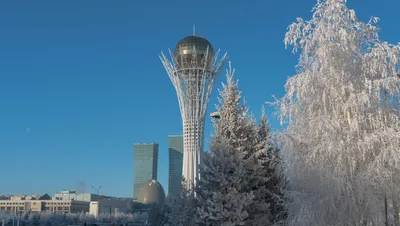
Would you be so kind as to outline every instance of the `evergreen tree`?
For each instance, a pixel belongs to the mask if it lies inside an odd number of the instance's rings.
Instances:
[[[187,183],[183,177],[182,179],[180,196],[175,196],[167,197],[165,204],[165,220],[166,218],[165,226],[190,226],[195,225],[193,217],[196,212],[196,205],[193,191],[189,190],[186,185]],[[188,187],[193,187],[192,185]]]
[[[234,76],[235,70],[231,68],[231,63],[229,63],[229,68],[226,72],[226,84],[223,84],[223,90],[219,92],[220,97],[218,99],[219,105],[215,106],[219,115],[219,119],[213,121],[213,125],[215,130],[215,134],[213,137],[213,142],[218,142],[221,140],[227,141],[231,147],[243,154],[243,157],[250,155],[255,144],[255,136],[257,129],[255,121],[249,114],[246,105],[241,103],[242,99],[241,92],[238,88],[238,81],[234,81]]]
[[[249,216],[247,211],[249,206],[253,201],[254,197],[252,192],[243,192],[243,186],[247,184],[246,177],[246,170],[243,164],[241,155],[224,140],[217,141],[210,145],[210,153],[205,153],[201,169],[201,180],[197,183],[196,194],[197,207],[196,218],[196,223],[207,226],[216,225],[234,226],[235,225],[244,225]]]
[[[283,204],[284,200],[283,190],[287,184],[285,175],[284,174],[284,166],[280,150],[277,144],[276,138],[270,131],[268,120],[266,113],[263,107],[262,114],[260,121],[259,132],[259,139],[265,139],[266,151],[266,156],[267,160],[264,165],[265,171],[269,176],[269,180],[267,184],[268,190],[267,202],[271,204],[270,210],[272,215],[272,221],[275,223],[282,223],[286,217],[286,212]]]
[[[248,166],[253,168],[253,183],[250,183],[249,189],[253,190],[256,197],[255,201],[252,206],[250,214],[254,217],[251,225],[266,225],[268,222],[273,223],[277,223],[282,221],[284,217],[284,210],[282,204],[282,194],[281,189],[284,184],[282,170],[282,162],[279,153],[279,149],[273,143],[268,121],[264,106],[263,106],[261,115],[255,137],[255,145],[250,154],[245,160],[246,160]]]
[[[244,206],[247,216],[243,221],[243,225],[271,225],[271,222],[277,221],[277,216],[278,205],[276,200],[279,193],[278,185],[279,177],[275,175],[277,166],[278,159],[276,149],[271,145],[270,133],[267,118],[264,110],[258,127],[253,117],[249,113],[246,104],[242,103],[241,91],[238,88],[238,82],[233,80],[234,71],[229,63],[229,68],[226,74],[227,80],[220,92],[219,103],[216,107],[219,115],[219,119],[213,121],[215,132],[213,137],[212,146],[218,145],[224,142],[227,147],[237,158],[238,163],[242,168],[242,179],[243,183],[238,189],[234,191],[238,194],[252,194],[254,197],[253,201]],[[215,155],[212,150],[209,158],[218,158],[213,161],[223,161],[218,159],[220,155]],[[214,173],[210,170],[218,170],[207,166],[210,169],[204,171],[203,174]],[[225,189],[217,184],[214,190]],[[276,181],[271,185],[271,177]],[[271,214],[271,208],[274,208],[274,215]],[[208,175],[201,175],[203,180]]]
[[[264,109],[262,114],[259,126],[257,127],[255,120],[248,112],[247,106],[241,102],[241,91],[238,90],[238,81],[234,82],[233,76],[235,71],[233,71],[230,64],[227,73],[227,82],[220,94],[219,105],[216,107],[220,115],[220,119],[214,122],[215,133],[214,141],[221,139],[226,139],[233,148],[241,155],[244,166],[246,169],[246,179],[248,182],[243,188],[244,192],[252,191],[255,197],[254,201],[248,208],[249,217],[247,221],[246,225],[269,225],[274,219],[270,211],[271,206],[269,202],[273,200],[272,197],[273,191],[269,191],[270,186],[269,181],[272,176],[269,168],[270,160],[267,156],[267,151],[271,152],[271,148],[269,128]]]
[[[165,209],[164,205],[154,204],[152,204],[149,212],[147,224],[145,225],[154,226],[160,226],[165,225],[166,222]]]

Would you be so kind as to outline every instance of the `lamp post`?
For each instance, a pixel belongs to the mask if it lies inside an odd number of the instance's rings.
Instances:
[[[102,187],[103,186],[99,186],[99,188],[96,188],[93,186],[90,187],[93,188],[95,191],[96,189],[96,194],[99,195],[99,191]]]
[[[214,112],[210,114],[210,117],[215,120],[217,120],[221,118],[220,113],[218,112]]]

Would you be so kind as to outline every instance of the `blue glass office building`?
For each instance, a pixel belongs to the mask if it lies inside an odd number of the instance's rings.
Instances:
[[[182,134],[177,136],[168,136],[169,158],[169,173],[168,196],[172,196],[179,195],[180,193],[180,187],[182,175],[183,153],[184,148],[182,147],[184,146],[183,142],[183,138]]]
[[[158,157],[158,153],[159,145],[156,143],[141,143],[139,144],[134,144],[134,179],[133,198],[136,199],[140,188],[144,183],[150,180],[157,180]]]

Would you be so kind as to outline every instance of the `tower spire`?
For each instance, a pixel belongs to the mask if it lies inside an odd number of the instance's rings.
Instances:
[[[162,53],[161,60],[176,90],[179,104],[183,127],[183,148],[182,175],[188,183],[185,188],[193,188],[201,177],[199,168],[202,163],[202,159],[204,148],[204,131],[205,115],[211,91],[216,80],[223,63],[226,58],[226,54],[221,58],[217,60],[218,52],[215,55],[211,43],[206,39],[199,36],[195,36],[195,25],[193,25],[193,35],[188,36],[183,39],[176,45],[174,54],[171,51],[171,61]]]
[[[195,33],[195,24],[193,24],[193,35],[197,35]]]

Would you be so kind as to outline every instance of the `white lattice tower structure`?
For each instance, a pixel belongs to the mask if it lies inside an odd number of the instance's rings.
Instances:
[[[212,46],[205,38],[196,35],[192,35],[185,38],[178,43],[173,55],[169,50],[170,60],[162,53],[161,60],[176,90],[183,124],[184,149],[183,158],[182,175],[186,180],[189,187],[195,184],[196,180],[200,179],[199,170],[199,166],[202,160],[204,137],[204,131],[205,113],[206,113],[210,95],[214,84],[218,76],[219,71],[223,64],[226,58],[226,53],[219,59],[219,50],[215,55]]]

